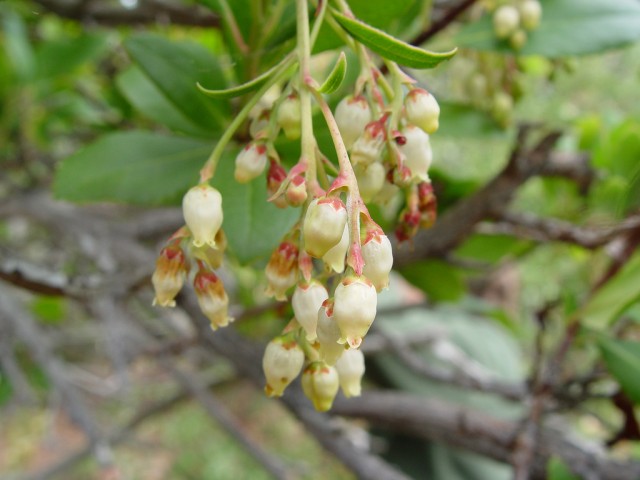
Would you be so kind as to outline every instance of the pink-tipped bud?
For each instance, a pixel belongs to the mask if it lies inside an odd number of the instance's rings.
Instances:
[[[307,185],[305,179],[303,175],[295,175],[291,180],[286,190],[285,197],[289,205],[296,207],[300,206],[306,201],[307,197]]]
[[[321,359],[330,365],[334,365],[346,349],[343,344],[338,343],[341,337],[341,333],[339,328],[333,317],[333,312],[334,302],[332,298],[324,301],[318,312],[317,325],[316,332],[319,345],[319,352]]]
[[[192,234],[194,246],[200,247],[206,244],[212,247],[216,247],[215,238],[222,224],[223,219],[222,198],[219,191],[207,184],[202,184],[193,187],[185,194],[182,204],[183,214],[186,224]]]
[[[375,318],[377,306],[377,292],[372,283],[364,276],[358,277],[347,277],[336,287],[334,295],[335,301],[333,312],[334,318],[341,332],[341,342],[346,342],[352,348],[358,348],[369,329]]]
[[[365,371],[365,361],[363,353],[360,349],[350,349],[345,351],[337,362],[335,366],[339,376],[340,387],[347,398],[352,397],[356,397],[361,395],[361,381]]]
[[[268,283],[266,294],[275,298],[280,301],[286,301],[286,291],[296,283],[297,279],[298,271],[297,267],[299,250],[297,246],[290,241],[283,241],[272,254],[265,271]]]
[[[307,340],[311,341],[315,341],[317,335],[316,331],[318,318],[318,313],[323,303],[328,297],[328,293],[325,287],[317,281],[313,281],[310,283],[297,286],[292,297],[292,306],[296,319],[305,331]]]
[[[400,220],[396,228],[395,233],[397,240],[400,242],[411,240],[416,234],[419,228],[421,220],[421,214],[419,210],[411,208],[405,208],[400,214]]]
[[[269,198],[273,197],[276,194],[287,177],[287,173],[285,169],[273,159],[270,159],[270,165],[267,176],[267,193]],[[286,208],[288,204],[284,196],[280,195],[271,201],[279,208]]]
[[[156,261],[156,268],[152,276],[152,282],[155,292],[155,297],[153,301],[153,305],[159,305],[165,307],[175,307],[175,297],[179,292],[184,284],[186,276],[189,270],[189,266],[186,262],[185,254],[178,244],[171,244],[162,249]]]
[[[392,246],[387,236],[379,230],[368,233],[362,248],[362,253],[365,264],[363,273],[373,284],[378,292],[388,287],[389,281],[389,276],[393,263]]]
[[[219,327],[224,327],[234,320],[228,316],[228,308],[229,300],[222,281],[214,272],[205,269],[201,267],[197,273],[194,280],[194,287],[200,308],[203,313],[210,321],[212,330],[216,330]]]
[[[430,143],[429,135],[415,125],[407,125],[403,130],[403,134],[406,139],[406,143],[398,148],[404,157],[403,166],[409,169],[412,180],[429,181],[428,171],[431,164],[433,155]]]
[[[339,388],[339,377],[336,369],[322,362],[313,362],[304,370],[302,378],[302,389],[306,396],[313,402],[314,408],[318,411],[328,411],[331,407]]]
[[[366,126],[361,136],[357,138],[351,149],[350,157],[351,161],[354,166],[359,164],[368,165],[374,162],[381,160],[382,152],[386,135],[385,128],[386,116],[379,120],[371,122]]]
[[[304,220],[303,227],[303,232],[305,251],[310,255],[317,258],[322,258],[331,248],[339,243],[343,234],[347,218],[347,214],[345,204],[339,198],[333,197],[321,197],[313,200],[308,207]]]
[[[356,176],[360,194],[364,202],[369,202],[380,192],[384,184],[386,176],[386,172],[384,166],[379,162],[374,162],[368,165],[362,165],[362,164],[354,166],[354,172]]]
[[[337,105],[335,113],[335,118],[343,140],[345,145],[348,150],[352,147],[357,138],[363,134],[365,127],[372,121],[372,115],[367,100],[362,96],[355,97],[350,96],[345,98]]]
[[[274,339],[267,345],[264,353],[262,365],[264,374],[266,379],[265,393],[270,397],[281,397],[285,389],[299,374],[302,369],[304,362],[304,352],[299,346],[296,341],[285,335]]]
[[[438,130],[439,124],[440,107],[435,97],[424,89],[417,88],[410,91],[407,95],[404,103],[406,116],[409,123],[416,125],[426,133],[431,134]]]
[[[509,5],[502,5],[495,10],[493,14],[493,22],[494,32],[499,39],[503,39],[507,38],[516,31],[520,23],[520,14],[515,6]]]
[[[266,146],[262,143],[251,142],[242,149],[236,157],[234,177],[240,183],[246,183],[261,175],[265,168],[267,161]]]
[[[280,105],[277,111],[277,122],[282,129],[287,139],[294,140],[300,138],[301,130],[301,112],[300,101],[297,95],[293,94],[287,97]]]

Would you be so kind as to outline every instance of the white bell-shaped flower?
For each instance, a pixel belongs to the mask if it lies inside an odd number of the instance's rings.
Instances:
[[[219,191],[207,184],[200,184],[190,189],[183,198],[182,206],[185,222],[191,233],[193,238],[193,243],[197,248],[207,244],[212,247],[216,247],[215,238],[223,222],[222,198]]]
[[[323,303],[328,297],[328,293],[325,287],[320,283],[316,281],[312,281],[311,283],[297,286],[292,297],[292,306],[296,319],[305,331],[307,340],[314,342],[317,336],[316,332],[318,317],[318,313]]]
[[[364,202],[369,202],[380,192],[383,187],[385,182],[386,172],[382,163],[376,161],[368,165],[361,164],[354,166],[354,172],[356,176],[360,194]]]
[[[388,287],[389,281],[389,275],[393,265],[393,258],[391,242],[387,236],[382,233],[374,232],[366,238],[362,248],[362,254],[365,264],[363,270],[363,275],[367,277],[373,284],[378,292]]]
[[[339,388],[339,377],[335,368],[323,362],[313,362],[304,370],[302,378],[302,388],[304,393],[313,403],[315,409],[319,411],[328,411],[331,407]]]
[[[194,287],[197,297],[198,303],[202,312],[209,320],[211,324],[211,328],[215,330],[220,327],[224,327],[235,320],[228,315],[228,310],[229,300],[222,281],[214,272],[201,268],[196,275],[194,281]]]
[[[356,97],[348,96],[341,100],[336,108],[335,115],[335,119],[345,145],[348,150],[352,147],[357,138],[362,135],[366,126],[371,122],[372,118],[371,110],[365,97],[361,96]]]
[[[234,178],[240,183],[246,183],[252,180],[262,174],[267,164],[267,159],[266,146],[262,143],[257,143],[251,142],[238,153],[235,162],[235,167]]]
[[[509,5],[502,5],[495,10],[493,14],[493,22],[494,32],[497,37],[501,39],[507,38],[516,31],[520,23],[520,14],[515,6]]]
[[[334,246],[340,242],[347,220],[347,213],[345,205],[339,198],[333,197],[324,197],[315,199],[309,204],[305,217],[303,225],[303,234],[305,250],[309,255],[317,258],[321,258]]]
[[[333,317],[341,332],[341,342],[345,342],[352,348],[358,348],[369,329],[375,318],[377,307],[377,292],[372,283],[364,276],[351,276],[344,279],[336,288],[334,294],[334,300]]]
[[[345,268],[345,259],[349,246],[349,235],[348,224],[345,224],[342,236],[339,242],[323,255],[322,259],[331,269],[337,273],[342,273]]]
[[[425,89],[417,88],[410,91],[407,95],[404,102],[406,117],[409,123],[417,126],[427,133],[431,134],[438,130],[439,124],[440,107],[434,96]]]
[[[265,350],[262,365],[266,380],[265,393],[271,397],[275,396],[278,397],[282,395],[285,389],[299,374],[303,366],[305,357],[303,351],[295,340],[285,335],[274,339],[268,344]]]
[[[431,164],[433,155],[430,143],[429,135],[420,128],[414,125],[408,125],[401,131],[406,140],[404,144],[399,146],[399,148],[404,157],[403,166],[407,167],[411,172],[411,180],[429,181],[428,171]]]
[[[316,330],[319,346],[319,352],[321,359],[330,365],[335,365],[336,361],[338,360],[345,350],[345,345],[338,343],[342,335],[340,329],[335,321],[333,317],[333,300],[326,300],[318,312],[317,328]]]
[[[359,349],[350,349],[345,351],[336,363],[335,367],[338,373],[339,377],[340,386],[343,392],[346,397],[356,397],[361,395],[361,381],[365,371],[365,362],[363,352]]]
[[[276,118],[279,125],[282,129],[287,139],[294,140],[300,138],[301,132],[301,111],[300,100],[296,94],[291,94],[279,105]]]
[[[519,10],[522,26],[528,31],[535,30],[539,26],[542,15],[542,6],[538,0],[524,0],[519,6]]]

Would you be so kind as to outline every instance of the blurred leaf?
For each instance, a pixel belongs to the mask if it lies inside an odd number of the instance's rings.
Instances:
[[[488,235],[476,234],[467,238],[460,247],[456,250],[456,256],[466,258],[471,258],[477,261],[495,263],[507,255],[519,255],[529,249],[532,243],[506,235]]]
[[[47,324],[58,324],[65,319],[67,312],[67,306],[66,299],[60,297],[44,296],[39,296],[31,303],[31,311],[38,319]]]
[[[276,71],[286,63],[293,64],[294,57],[292,55],[288,55],[283,61],[273,67],[250,81],[238,86],[221,90],[213,90],[206,88],[199,83],[197,83],[198,89],[204,94],[212,98],[227,99],[236,97],[253,91],[259,88],[267,82],[273,75]]]
[[[580,480],[580,477],[574,475],[562,459],[554,455],[549,460],[547,464],[547,480]]]
[[[43,42],[37,50],[35,58],[38,78],[47,78],[70,73],[75,69],[84,63],[90,60],[94,61],[106,50],[108,42],[108,35],[101,33],[86,33],[74,38],[64,38]]]
[[[286,232],[290,229],[297,220],[300,214],[299,209],[293,208],[280,209],[271,203],[266,201],[267,195],[265,178],[261,176],[246,184],[238,184],[234,179],[235,164],[232,159],[221,160],[212,183],[220,192],[223,198],[224,220],[223,227],[227,236],[230,249],[240,262],[245,263],[253,262],[269,255],[277,246]]]
[[[527,42],[518,53],[524,55],[536,54],[554,58],[566,56],[591,54],[623,46],[640,39],[640,3],[634,0],[541,0],[543,15],[539,28],[528,34]],[[496,40],[490,16],[487,14],[477,22],[469,24],[461,29],[454,40],[460,46],[481,50],[494,50],[513,53],[507,42]]]
[[[459,270],[451,265],[439,260],[428,260],[430,261],[417,262],[402,268],[400,272],[410,283],[419,288],[426,294],[431,301],[454,301],[463,296],[466,291],[465,285]]]
[[[498,135],[504,135],[504,130],[500,128],[496,122],[485,112],[479,110],[468,105],[456,103],[441,102],[440,126],[438,130],[438,134],[454,136],[475,136]]]
[[[593,160],[594,165],[604,169],[608,172],[622,175],[627,178],[634,174],[638,171],[638,160],[640,157],[640,122],[634,119],[628,119],[612,130],[610,134],[601,144],[595,153]]]
[[[605,364],[610,373],[614,376],[619,383],[622,389],[635,404],[640,404],[640,384],[638,381],[638,373],[640,370],[640,342],[620,340],[612,339],[603,335],[599,335],[597,340],[600,351]]]
[[[356,39],[381,56],[404,66],[419,69],[428,69],[433,68],[442,62],[449,59],[455,55],[457,49],[441,53],[431,52],[408,44],[370,25],[359,20],[347,17],[339,13],[334,12],[333,15],[343,28]]]
[[[4,47],[8,58],[13,65],[15,71],[19,79],[24,80],[29,80],[33,78],[36,68],[35,56],[28,35],[26,27],[21,17],[8,8],[1,8],[0,12],[2,19]]]
[[[107,201],[145,205],[173,204],[177,202],[188,188],[197,182],[198,172],[213,147],[211,143],[190,138],[165,136],[145,131],[132,131],[108,134],[63,161],[60,165],[54,178],[53,189],[55,196],[62,199],[81,203],[101,201]]]
[[[349,6],[356,17],[373,26],[379,28],[384,28],[391,24],[396,19],[408,10],[415,3],[415,0],[396,0],[392,1],[386,0],[349,0]]]
[[[143,72],[140,68],[133,66],[116,76],[116,84],[119,90],[130,103],[141,113],[150,119],[165,125],[174,130],[200,137],[211,138],[211,132],[202,125],[185,116],[158,88]]]
[[[347,67],[346,57],[343,51],[341,52],[332,70],[323,83],[318,89],[319,92],[326,94],[331,94],[339,89],[346,75]]]
[[[204,98],[196,86],[197,82],[205,83],[215,89],[222,89],[226,87],[223,73],[215,57],[202,45],[191,42],[173,42],[157,34],[143,33],[128,38],[124,45],[134,61],[174,106],[192,121],[211,131],[219,130],[225,127],[229,110],[228,102]]]
[[[581,311],[581,318],[583,325],[596,330],[603,330],[608,328],[629,306],[640,298],[640,253],[635,253],[619,272],[593,295],[583,307]]]

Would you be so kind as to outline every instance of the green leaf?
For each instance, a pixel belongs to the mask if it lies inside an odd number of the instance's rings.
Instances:
[[[108,36],[101,33],[92,33],[88,34],[82,34],[75,38],[64,38],[43,42],[37,50],[35,56],[38,78],[48,78],[70,73],[75,69],[84,63],[90,60],[96,60],[101,54],[105,52],[108,45]]]
[[[442,53],[431,52],[408,44],[398,39],[391,36],[386,33],[359,20],[347,17],[334,11],[333,15],[343,28],[356,39],[381,56],[387,59],[408,67],[419,69],[427,69],[436,67],[440,63],[449,59],[455,55],[457,49]]]
[[[541,0],[543,11],[543,17],[539,28],[528,34],[528,40],[519,53],[525,55],[537,54],[553,58],[566,56],[590,54],[621,47],[640,39],[640,3],[634,0]],[[479,21],[468,25],[461,29],[456,38],[457,45],[480,50],[495,50],[505,52],[512,52],[507,43],[498,41],[495,36],[490,15],[486,15]]]
[[[430,261],[417,262],[403,268],[399,271],[408,281],[426,293],[430,300],[435,301],[455,301],[462,297],[466,291],[465,285],[459,270],[452,266],[442,261],[436,260],[428,260]]]
[[[197,86],[200,91],[211,98],[226,99],[233,98],[253,91],[259,88],[267,82],[273,75],[276,71],[280,69],[283,65],[288,64],[292,65],[295,57],[293,55],[289,55],[279,63],[259,76],[250,81],[238,86],[221,90],[214,90],[203,87],[199,82]]]
[[[506,235],[487,235],[475,234],[466,239],[460,247],[456,251],[456,256],[464,258],[470,258],[482,262],[488,262],[493,263],[497,262],[507,255],[517,256],[528,250],[532,243]]]
[[[640,299],[640,253],[636,253],[614,277],[595,293],[583,307],[581,311],[581,317],[583,325],[596,330],[603,330],[607,328],[633,303]]]
[[[285,234],[297,220],[300,214],[299,209],[292,208],[280,209],[267,200],[266,182],[263,176],[259,177],[246,184],[238,184],[234,179],[234,172],[235,164],[231,158],[221,160],[212,183],[221,192],[224,215],[223,227],[229,243],[229,249],[238,259],[242,263],[250,263],[266,257],[275,249]]]
[[[347,67],[346,57],[344,52],[341,52],[332,70],[322,85],[319,87],[318,91],[326,94],[330,94],[338,90],[342,83],[346,75]]]
[[[560,457],[553,455],[549,460],[547,464],[547,480],[579,480],[580,478],[572,473],[570,469]]]
[[[158,88],[143,72],[140,68],[133,66],[116,76],[116,86],[125,98],[143,115],[174,130],[199,137],[211,138],[211,132],[202,125],[185,116]]]
[[[475,136],[498,135],[504,135],[504,132],[490,116],[490,115],[468,105],[458,103],[442,102],[440,104],[441,111],[440,116],[440,126],[437,134],[453,136]]]
[[[635,404],[640,404],[640,384],[638,381],[638,373],[640,370],[640,342],[619,340],[609,338],[603,335],[598,335],[598,344],[602,357],[607,368],[619,383],[622,389]]]
[[[174,106],[192,121],[208,129],[219,130],[226,126],[229,109],[228,102],[204,98],[196,88],[197,81],[203,81],[213,88],[220,89],[226,87],[223,73],[215,57],[201,45],[193,42],[173,42],[159,35],[144,33],[131,37],[125,41],[125,47],[134,61]]]
[[[31,45],[26,27],[21,17],[8,7],[0,9],[0,14],[2,14],[2,20],[4,48],[9,59],[19,79],[24,80],[31,80],[36,70],[35,56],[32,45]]]
[[[54,179],[53,188],[55,196],[59,198],[80,203],[104,201],[145,205],[174,204],[178,202],[186,190],[197,182],[199,170],[205,161],[212,148],[211,143],[190,138],[165,136],[145,131],[133,131],[108,134],[61,162]]]

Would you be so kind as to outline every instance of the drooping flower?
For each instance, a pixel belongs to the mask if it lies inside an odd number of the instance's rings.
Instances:
[[[279,105],[277,112],[277,121],[284,133],[287,139],[294,140],[300,138],[301,132],[301,119],[300,100],[296,94],[291,94]]]
[[[367,232],[367,236],[362,246],[362,253],[365,264],[363,270],[363,275],[369,279],[373,284],[378,292],[388,287],[389,281],[389,276],[393,263],[392,247],[389,238],[379,229]]]
[[[153,305],[159,305],[165,307],[175,307],[175,297],[179,292],[184,284],[189,268],[184,252],[178,243],[173,243],[163,248],[156,261],[156,268],[152,276],[152,282],[155,292],[155,297],[153,301]]]
[[[429,181],[428,171],[431,164],[433,155],[428,134],[418,127],[414,125],[408,125],[401,131],[406,140],[404,144],[398,147],[404,157],[403,166],[410,170],[412,180]]]
[[[201,264],[200,268],[195,277],[194,282],[194,287],[200,308],[203,313],[210,321],[212,330],[215,330],[219,327],[225,327],[234,320],[228,316],[228,308],[229,300],[222,281],[214,272],[207,269]]]
[[[193,238],[193,244],[197,247],[207,244],[212,247],[216,247],[215,237],[222,224],[223,219],[222,198],[219,191],[207,184],[200,184],[190,189],[185,195],[182,202],[183,214],[185,222],[191,233]]]
[[[340,329],[334,319],[333,314],[334,303],[333,299],[326,299],[323,303],[318,312],[317,326],[316,330],[318,343],[320,344],[319,350],[320,358],[328,364],[334,366],[336,362],[345,350],[345,345],[338,343],[342,335]]]
[[[343,392],[346,397],[360,396],[361,392],[361,381],[365,371],[365,362],[363,352],[359,349],[350,349],[344,351],[343,355],[339,358],[335,365],[339,378],[340,385]]]
[[[331,407],[339,388],[339,379],[338,374],[335,368],[323,362],[313,362],[304,370],[302,378],[302,387],[305,394],[313,403],[316,410],[321,411],[328,411]]]
[[[317,335],[316,332],[319,310],[323,303],[328,297],[328,293],[325,287],[320,283],[315,280],[308,284],[299,284],[296,288],[292,297],[292,306],[296,319],[305,331],[307,340],[314,341]]]
[[[294,339],[287,335],[274,338],[267,346],[263,358],[262,365],[266,380],[265,392],[270,397],[274,396],[278,397],[282,395],[285,389],[299,374],[303,366],[305,357],[303,351]]]
[[[285,292],[296,283],[298,274],[297,264],[299,251],[297,246],[289,240],[284,240],[273,253],[267,266],[265,271],[268,283],[266,294],[270,296],[274,296],[276,300],[285,301],[287,298]]]
[[[334,246],[339,243],[342,237],[347,220],[347,214],[345,205],[339,198],[333,197],[321,197],[313,200],[308,206],[303,225],[304,248],[307,253],[312,256],[317,258],[321,258]]]
[[[236,158],[234,176],[239,183],[247,183],[260,175],[264,170],[266,166],[267,160],[266,146],[263,143],[251,142],[239,152]]]
[[[439,120],[440,108],[438,103],[434,96],[426,90],[419,88],[415,88],[408,93],[404,101],[406,117],[409,123],[417,126],[430,135],[439,129]]]
[[[335,301],[333,311],[333,317],[341,332],[341,341],[345,342],[352,348],[358,348],[375,318],[377,307],[377,292],[372,283],[365,276],[348,276],[336,288],[334,294]]]
[[[363,134],[365,127],[372,121],[372,115],[367,100],[362,96],[350,96],[342,99],[336,108],[335,115],[336,122],[340,131],[345,147],[350,150],[357,138]]]

